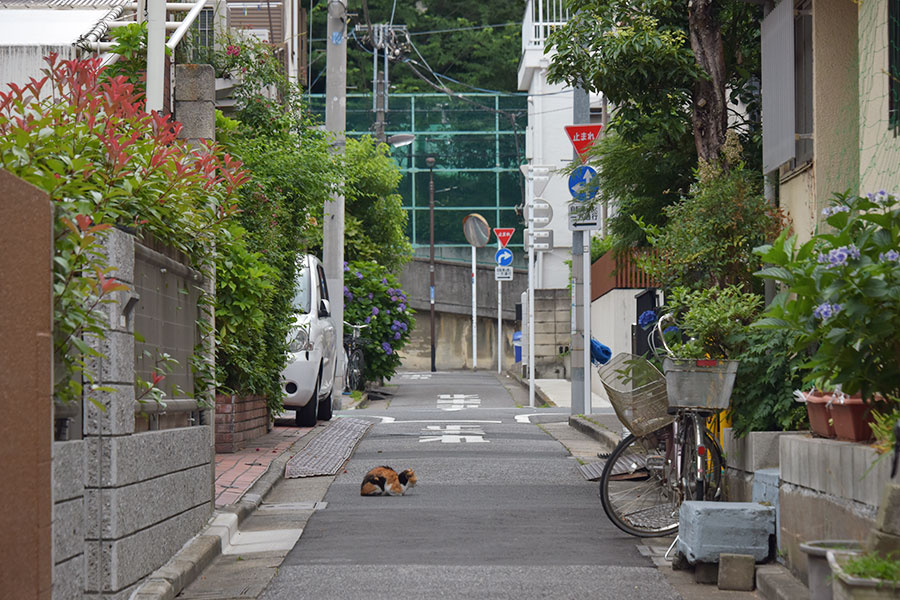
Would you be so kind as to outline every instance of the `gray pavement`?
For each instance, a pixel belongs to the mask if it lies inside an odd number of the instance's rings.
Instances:
[[[573,598],[577,597],[614,598],[755,599],[756,593],[723,592],[712,586],[695,584],[691,573],[673,570],[662,556],[672,539],[640,540],[618,532],[606,519],[598,502],[596,486],[583,478],[577,465],[597,460],[597,453],[608,451],[619,427],[611,411],[601,410],[572,427],[566,407],[527,408],[527,389],[513,379],[488,373],[453,372],[437,376],[402,374],[362,409],[342,411],[342,415],[372,419],[376,423],[338,476],[284,480],[279,478],[259,498],[249,497],[255,508],[240,523],[240,531],[277,539],[290,529],[303,531],[292,550],[279,549],[241,553],[240,547],[218,557],[177,597],[197,599],[376,598]],[[361,498],[357,493],[363,472],[377,464],[416,468],[421,484],[404,497]],[[479,436],[488,441],[445,443],[442,436]]]

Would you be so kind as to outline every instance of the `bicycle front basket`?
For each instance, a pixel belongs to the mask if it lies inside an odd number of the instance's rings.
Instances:
[[[619,420],[636,436],[640,437],[662,428],[671,423],[675,418],[667,413],[668,408],[665,377],[646,358],[626,353],[619,353],[607,363],[597,368],[600,379]]]
[[[711,410],[723,410],[728,408],[739,362],[732,360],[714,360],[674,359],[666,358],[663,363],[668,393],[668,405],[672,407]]]

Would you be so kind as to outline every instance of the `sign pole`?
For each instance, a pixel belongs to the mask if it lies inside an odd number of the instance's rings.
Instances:
[[[502,294],[502,281],[498,280],[497,283],[498,308],[497,333],[497,347],[498,351],[497,358],[497,372],[499,375],[502,371]]]
[[[534,225],[533,218],[534,193],[533,172],[529,166],[527,188],[529,208],[528,217],[528,236],[529,240],[528,259],[528,336],[529,402],[529,407],[533,408],[535,404],[535,373],[534,356],[535,352],[534,339],[534,295],[535,273]]]
[[[477,294],[476,248],[473,244],[472,249],[472,342],[473,370],[477,370],[477,306],[476,302]]]
[[[591,346],[591,302],[592,298],[591,287],[591,231],[585,231],[584,236],[586,247],[583,262],[583,303],[584,310],[584,414],[589,416],[592,412],[592,396],[591,381],[592,377]]]

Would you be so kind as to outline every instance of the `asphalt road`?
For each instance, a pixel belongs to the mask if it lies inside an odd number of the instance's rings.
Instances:
[[[586,482],[563,446],[543,431],[537,423],[567,418],[560,409],[532,409],[515,405],[527,401],[519,387],[505,385],[491,372],[454,372],[450,373],[399,375],[386,390],[391,394],[371,401],[367,409],[354,411],[352,417],[372,418],[376,422],[326,494],[327,508],[313,513],[297,545],[287,556],[262,597],[266,600],[311,598],[330,599],[516,598],[662,599],[681,598],[648,559],[638,552],[639,541],[620,532],[607,521],[597,497],[597,484]],[[360,497],[359,486],[365,472],[376,465],[415,469],[420,483],[403,497]]]

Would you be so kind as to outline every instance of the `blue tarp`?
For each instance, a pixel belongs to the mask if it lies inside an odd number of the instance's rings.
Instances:
[[[591,340],[591,362],[598,365],[606,364],[612,357],[611,349],[592,337]]]

